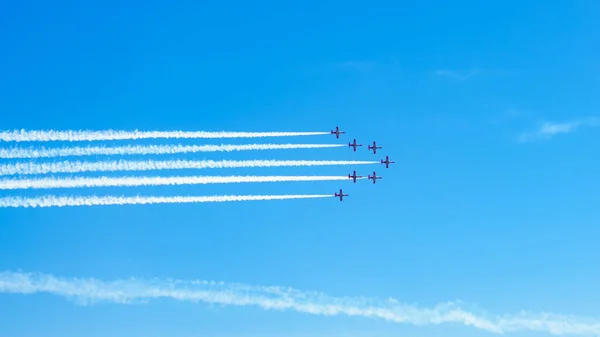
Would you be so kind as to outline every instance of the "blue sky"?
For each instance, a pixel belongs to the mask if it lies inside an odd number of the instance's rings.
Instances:
[[[67,278],[93,278],[106,281],[131,278],[199,279],[317,291],[336,297],[396,298],[399,302],[430,309],[439,303],[459,300],[463,309],[487,317],[546,312],[600,319],[598,280],[599,190],[600,99],[597,1],[560,2],[534,1],[375,2],[341,1],[285,3],[112,2],[87,3],[24,1],[0,4],[0,129],[117,129],[209,131],[327,131],[337,125],[348,133],[338,140],[330,136],[219,140],[143,140],[135,144],[345,143],[355,138],[364,145],[374,140],[385,147],[380,151],[398,163],[389,169],[377,166],[226,169],[196,171],[162,171],[160,175],[203,174],[346,175],[354,169],[364,176],[375,168],[383,181],[252,184],[59,190],[56,194],[129,194],[176,195],[333,193],[341,188],[351,196],[342,203],[329,199],[205,204],[18,209],[0,209],[0,271],[41,273]],[[1,336],[231,336],[491,336],[491,332],[459,324],[401,324],[374,318],[312,315],[298,312],[265,310],[252,306],[228,306],[163,299],[137,305],[106,303],[83,307],[55,294],[0,294]],[[354,154],[349,148],[180,155],[187,159],[292,159],[379,160],[364,147]],[[549,333],[525,331],[509,332],[509,336],[547,336]],[[28,195],[39,191],[0,191],[1,196]],[[60,148],[68,143],[43,144]],[[106,145],[134,144],[114,141]]]

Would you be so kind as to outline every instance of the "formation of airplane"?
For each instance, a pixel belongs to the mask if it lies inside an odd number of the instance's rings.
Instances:
[[[368,145],[367,148],[369,151],[373,151],[373,154],[377,154],[377,150],[382,148],[382,146],[378,146],[376,142],[377,141],[373,141],[372,145]],[[335,130],[330,130],[330,134],[335,135],[338,140],[341,134],[345,134],[346,132],[340,130],[338,126],[337,127],[336,125]],[[362,147],[363,145],[362,144],[358,144],[356,138],[355,140],[354,138],[352,143],[348,142],[348,147],[353,148],[354,153],[355,152],[357,151],[357,147]]]
[[[376,141],[373,141],[372,145],[368,145],[367,148],[369,151],[373,151],[373,154],[377,154],[377,150],[384,148],[377,145]],[[372,180],[374,185],[378,179],[382,179],[383,177],[377,175],[375,171],[371,172],[373,173],[367,176],[368,180]],[[330,131],[331,134],[336,136],[337,139],[339,139],[341,134],[345,134],[346,132],[340,130],[338,126],[336,126],[335,129]],[[387,169],[390,164],[394,164],[395,162],[390,160],[389,156],[385,156],[385,159],[381,159],[380,162]],[[348,179],[351,179],[355,184],[359,178],[363,178],[363,176],[357,175],[356,171],[353,171],[353,173],[348,175]],[[358,144],[355,138],[352,143],[348,142],[348,147],[353,148],[353,151],[356,152],[358,147],[364,146],[362,144]],[[344,192],[340,188],[339,193],[334,193],[335,197],[340,199],[340,201],[343,201],[343,198],[350,195],[342,193]]]
[[[351,179],[353,179],[354,183],[356,183],[357,178],[362,178],[362,176],[357,176],[356,171],[353,171],[353,175],[348,174],[348,178]]]
[[[343,197],[346,196],[350,196],[347,194],[343,194],[342,189],[340,189],[340,193],[339,194],[337,193],[334,194],[335,197],[339,197],[341,202],[342,200],[343,202]]]
[[[348,143],[349,148],[350,147],[353,147],[354,148],[354,152],[356,152],[357,147],[362,146],[362,144],[357,144],[357,142],[355,138],[353,143]]]
[[[373,146],[369,145],[368,148],[369,150],[373,150],[373,154],[376,154],[377,150],[377,149],[381,149],[382,148],[381,146],[377,146],[375,141],[373,141]]]
[[[373,180],[373,184],[375,184],[377,179],[382,179],[382,177],[381,176],[377,176],[375,171],[373,171],[373,176],[369,175],[368,174],[368,179],[371,180],[371,179]]]

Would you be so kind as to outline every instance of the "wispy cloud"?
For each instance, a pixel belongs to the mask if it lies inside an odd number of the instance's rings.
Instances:
[[[560,123],[552,122],[546,122],[540,123],[538,129],[532,132],[525,132],[520,135],[517,140],[521,142],[529,142],[539,140],[547,140],[559,134],[563,134],[575,132],[580,128],[585,126],[592,127],[596,127],[600,126],[600,118],[596,117],[589,117],[587,118]]]
[[[436,75],[442,77],[446,77],[451,78],[457,80],[465,80],[471,77],[480,73],[481,73],[481,69],[459,70],[441,69],[436,71],[435,72]]]
[[[342,69],[358,71],[369,71],[374,69],[379,65],[377,62],[368,60],[357,60],[353,61],[346,61],[335,63],[333,66],[338,69]]]
[[[462,309],[458,303],[450,302],[427,308],[401,303],[395,299],[381,299],[358,297],[334,297],[323,293],[303,291],[290,288],[267,286],[260,286],[199,280],[191,280],[129,279],[110,281],[77,278],[69,279],[46,274],[14,272],[7,271],[0,273],[0,293],[25,294],[48,293],[67,298],[81,305],[91,305],[95,303],[105,302],[121,304],[142,304],[154,299],[168,299],[198,303],[204,303],[234,306],[255,306],[267,310],[291,310],[312,315],[331,316],[345,315],[381,319],[398,323],[407,323],[421,326],[435,324],[456,323],[499,334],[518,331],[543,332],[555,335],[600,336],[600,320],[546,313],[536,314],[523,312],[513,315],[489,316],[472,312]]]

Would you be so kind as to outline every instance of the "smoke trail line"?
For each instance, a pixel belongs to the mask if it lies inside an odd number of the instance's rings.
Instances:
[[[173,177],[84,177],[62,178],[16,179],[4,179],[0,180],[0,190],[27,189],[73,188],[86,187],[103,187],[116,186],[121,187],[144,186],[175,185],[220,184],[233,183],[254,183],[277,182],[296,182],[319,181],[333,181],[350,180],[345,176],[177,176]]]
[[[45,148],[22,148],[0,149],[0,158],[27,158],[31,159],[36,158],[62,157],[77,156],[110,155],[150,155],[173,154],[207,152],[222,152],[245,151],[268,150],[293,149],[308,149],[345,147],[341,144],[258,144],[230,145],[222,144],[220,145],[150,145],[144,146],[136,145],[112,147],[95,146],[81,147]]]
[[[517,314],[507,315],[485,315],[465,310],[457,303],[452,302],[440,303],[430,308],[401,303],[394,298],[384,299],[357,297],[336,297],[318,292],[304,291],[286,287],[261,286],[200,280],[145,279],[133,278],[110,281],[105,281],[89,278],[63,278],[41,273],[6,272],[0,272],[0,293],[15,294],[25,294],[48,293],[71,300],[80,305],[92,305],[98,303],[112,303],[129,305],[146,303],[150,300],[165,299],[195,303],[258,307],[265,310],[291,311],[320,316],[347,316],[379,319],[402,324],[412,324],[418,326],[454,323],[497,334],[512,332],[542,332],[554,335],[589,336],[600,336],[600,323],[598,319],[548,313],[535,314],[523,311]]]
[[[194,138],[198,139],[203,138],[253,138],[276,137],[325,135],[329,132],[233,132],[221,131],[217,132],[197,131],[145,131],[103,130],[99,131],[87,130],[69,130],[65,131],[49,130],[25,130],[2,131],[0,133],[0,141],[11,142],[64,141],[94,141],[113,140],[144,139],[165,138],[169,139],[176,138]]]
[[[176,196],[166,197],[144,196],[124,197],[126,196],[60,196],[48,195],[41,197],[8,197],[0,198],[0,208],[21,208],[83,206],[131,205],[186,203],[225,202],[248,201],[284,200],[297,199],[324,198],[331,197],[334,195],[243,195],[237,196],[233,195],[227,196]]]
[[[59,173],[95,172],[116,171],[139,171],[156,170],[179,169],[198,169],[221,168],[277,167],[304,166],[324,166],[377,164],[377,161],[325,161],[291,160],[287,161],[277,160],[259,160],[237,161],[226,160],[220,161],[204,160],[200,161],[180,160],[158,161],[151,160],[143,161],[130,161],[120,160],[116,161],[88,162],[86,161],[66,161],[51,163],[21,163],[0,165],[0,176],[5,175],[27,175],[36,174]]]

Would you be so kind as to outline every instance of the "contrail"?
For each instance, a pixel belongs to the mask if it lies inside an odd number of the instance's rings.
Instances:
[[[97,141],[164,138],[168,139],[179,138],[194,138],[198,139],[203,138],[253,138],[276,137],[302,136],[323,135],[329,134],[329,132],[233,132],[221,131],[217,132],[195,131],[143,131],[103,130],[99,131],[87,130],[69,130],[65,131],[49,130],[22,130],[0,131],[0,141],[10,142],[65,141]]]
[[[142,186],[179,185],[242,183],[286,182],[327,181],[334,181],[349,180],[347,176],[186,176],[164,177],[157,176],[153,177],[96,177],[50,178],[28,179],[0,179],[0,190],[27,189],[73,188],[86,187],[102,187],[117,186],[121,187]]]
[[[397,299],[382,299],[359,297],[336,297],[318,292],[304,291],[286,287],[262,286],[199,280],[147,279],[134,278],[111,281],[105,281],[89,278],[62,278],[47,274],[14,272],[0,272],[0,293],[15,294],[26,294],[47,293],[66,298],[80,305],[92,305],[96,303],[139,304],[158,299],[169,299],[178,301],[235,306],[247,306],[258,307],[265,310],[291,311],[320,316],[348,316],[378,319],[404,324],[412,324],[418,326],[455,323],[498,334],[513,332],[542,332],[554,335],[593,336],[600,336],[600,321],[596,319],[547,313],[535,314],[524,312],[511,315],[485,315],[465,310],[459,304],[451,302],[441,303],[429,308],[400,303]]]
[[[31,159],[36,158],[64,157],[77,156],[114,155],[150,155],[173,154],[207,152],[222,152],[245,151],[299,149],[310,149],[327,148],[344,147],[344,144],[258,144],[232,145],[222,144],[220,145],[150,145],[144,146],[136,145],[112,147],[97,146],[79,147],[47,148],[43,147],[39,148],[20,148],[0,149],[0,158],[27,158]]]
[[[117,161],[103,161],[99,162],[77,161],[66,161],[50,163],[21,163],[0,165],[0,176],[5,175],[22,175],[56,173],[100,172],[113,171],[137,171],[181,169],[235,168],[264,167],[316,166],[353,165],[376,164],[380,162],[374,161],[335,161],[283,160],[259,160],[237,161],[226,160],[220,161],[204,160],[200,161],[182,160],[154,161],[155,160],[139,161],[132,161],[121,160]]]
[[[157,204],[170,203],[195,203],[218,202],[253,201],[278,200],[321,198],[331,197],[334,195],[268,195],[214,196],[179,196],[165,197],[143,196],[126,197],[124,196],[59,196],[50,195],[41,197],[8,197],[0,198],[0,208],[23,208],[81,206],[131,205]]]

